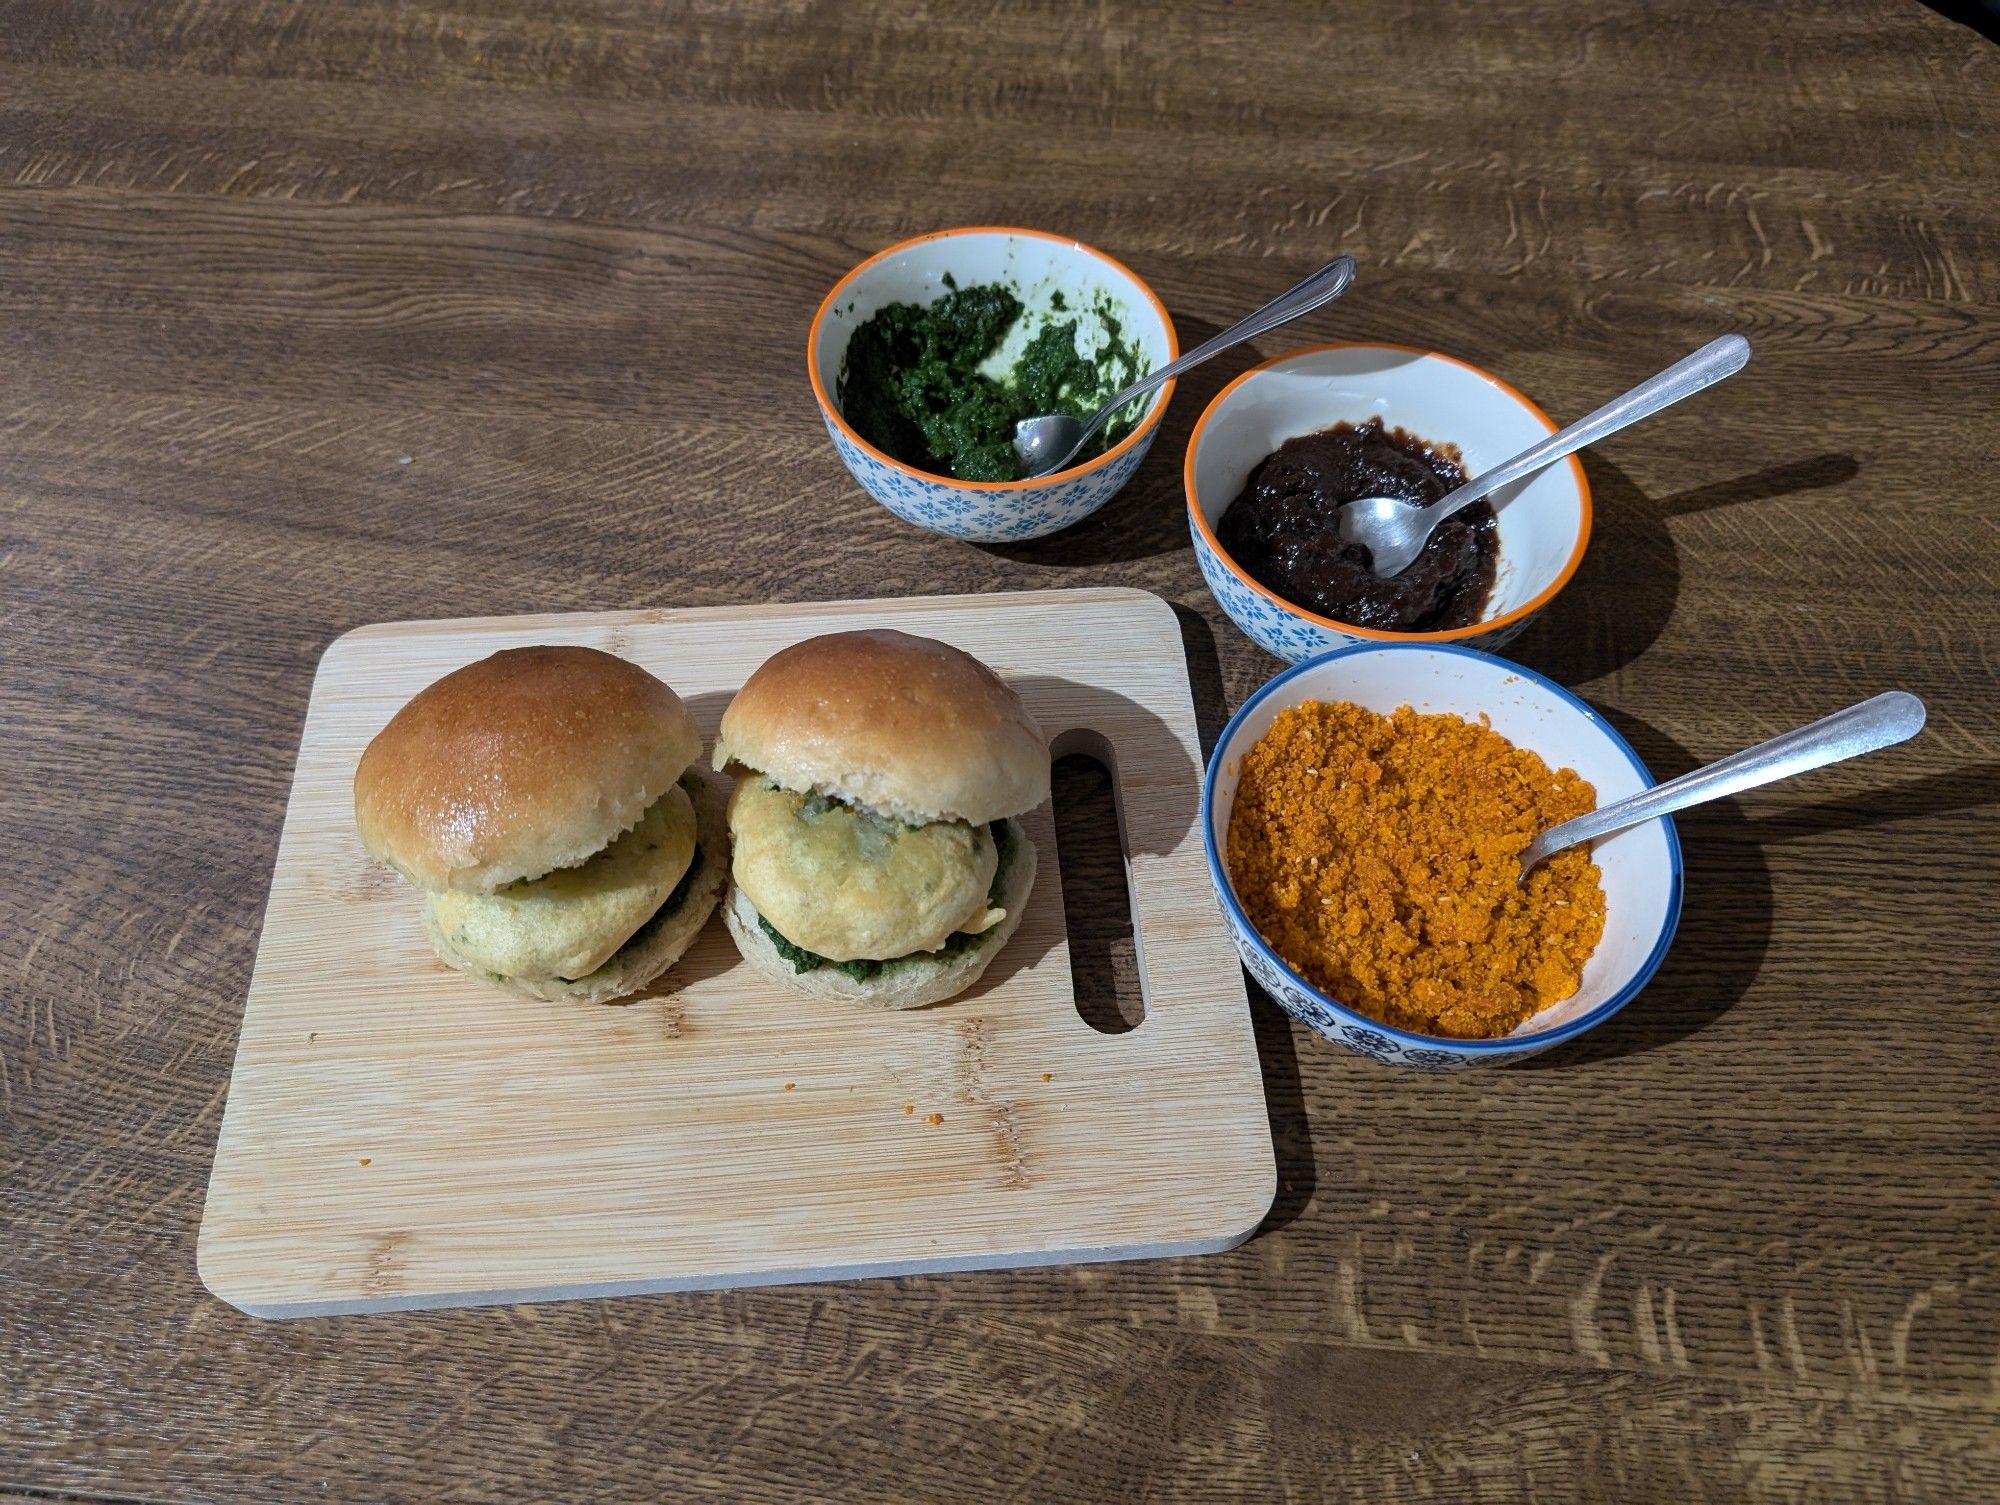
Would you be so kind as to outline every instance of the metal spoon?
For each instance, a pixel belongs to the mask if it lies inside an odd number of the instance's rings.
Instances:
[[[1428,505],[1382,496],[1354,500],[1337,510],[1337,528],[1343,541],[1365,545],[1371,551],[1371,571],[1384,580],[1400,574],[1415,561],[1436,525],[1464,507],[1737,372],[1748,363],[1751,346],[1741,335],[1728,335],[1714,341],[1583,418]]]
[[[1112,396],[1087,422],[1062,414],[1031,417],[1017,422],[1013,443],[1024,477],[1036,477],[1065,469],[1094,434],[1127,404],[1231,347],[1297,319],[1340,296],[1352,280],[1356,265],[1351,257],[1340,256],[1248,316],[1186,354]]]
[[[1628,798],[1551,827],[1536,836],[1520,857],[1521,876],[1556,852],[1680,810],[1905,741],[1918,733],[1927,718],[1923,701],[1906,691],[1889,691]]]

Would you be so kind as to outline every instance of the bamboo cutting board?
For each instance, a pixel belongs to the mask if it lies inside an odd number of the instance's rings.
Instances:
[[[211,1292],[254,1316],[299,1316],[1210,1252],[1247,1238],[1275,1195],[1274,1159],[1242,978],[1207,882],[1198,814],[1199,746],[1178,625],[1165,602],[1137,590],[1087,590],[740,609],[628,612],[376,625],[340,637],[321,660],[310,703],[199,1237],[199,1272]],[[485,988],[436,962],[423,938],[416,892],[366,860],[352,826],[351,775],[362,748],[410,696],[448,671],[506,646],[583,643],[628,657],[676,686],[711,741],[727,699],[757,665],[784,645],[821,633],[875,624],[951,641],[989,663],[1021,692],[1058,751],[1096,751],[1113,770],[1128,858],[1146,1018],[1126,1035],[1101,1035],[1074,1007],[1052,818],[1046,806],[1025,819],[1041,868],[1023,925],[974,990],[928,1011],[863,1012],[776,993],[740,963],[718,917],[663,980],[637,999],[612,1006],[539,1003]]]

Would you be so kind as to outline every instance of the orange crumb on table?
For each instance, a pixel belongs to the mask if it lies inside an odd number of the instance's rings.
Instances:
[[[942,1125],[944,1121],[943,1115],[938,1112],[931,1112],[926,1119],[927,1124],[934,1126]]]
[[[1584,848],[1558,853],[1519,882],[1518,856],[1538,830],[1596,807],[1595,789],[1569,768],[1552,773],[1540,757],[1507,741],[1485,723],[1401,708],[1388,717],[1349,703],[1308,702],[1284,711],[1244,758],[1226,843],[1230,879],[1250,921],[1279,955],[1322,992],[1394,1027],[1455,1038],[1495,1038],[1578,989],[1584,964],[1602,936],[1606,908],[1597,869]]]
[[[783,1090],[789,1092],[795,1090],[796,1086],[796,1082],[788,1082],[783,1085]]]
[[[915,1110],[914,1104],[905,1104],[903,1110],[906,1115],[913,1115]]]
[[[371,1157],[361,1157],[358,1161],[359,1166],[365,1166],[371,1164]]]
[[[1052,1081],[1052,1073],[1045,1072],[1041,1074],[1041,1080],[1045,1083]]]

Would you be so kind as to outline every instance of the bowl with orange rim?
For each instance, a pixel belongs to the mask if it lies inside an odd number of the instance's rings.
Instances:
[[[1340,621],[1292,602],[1252,577],[1218,542],[1217,524],[1259,462],[1287,440],[1343,423],[1359,425],[1373,419],[1458,450],[1464,473],[1476,476],[1556,431],[1557,426],[1534,402],[1498,377],[1446,354],[1393,344],[1341,343],[1296,349],[1252,368],[1227,385],[1204,410],[1190,438],[1183,471],[1190,528],[1198,564],[1212,593],[1238,627],[1269,653],[1295,663],[1330,650],[1364,644],[1450,644],[1494,651],[1518,635],[1573,577],[1588,544],[1593,511],[1583,468],[1573,456],[1493,495],[1499,561],[1493,588],[1476,622],[1436,632],[1391,632]]]
[[[1003,283],[1022,301],[1023,313],[1001,356],[1052,318],[1077,318],[1079,347],[1104,328],[1107,314],[1144,374],[1178,357],[1178,339],[1164,305],[1140,278],[1116,260],[1074,239],[1015,227],[971,227],[934,232],[893,245],[855,266],[826,295],[812,321],[807,353],[810,382],[828,433],[849,471],[868,494],[902,519],[930,531],[981,543],[1035,539],[1073,525],[1103,506],[1130,480],[1152,442],[1175,384],[1168,382],[1150,396],[1138,418],[1104,452],[1049,476],[1007,481],[971,481],[919,468],[868,442],[843,415],[841,401],[845,360],[854,332],[891,303],[930,304],[951,288]]]

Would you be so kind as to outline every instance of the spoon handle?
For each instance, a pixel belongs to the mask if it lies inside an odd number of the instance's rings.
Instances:
[[[1357,265],[1349,255],[1336,258],[1266,304],[1181,357],[1156,370],[1109,398],[1086,424],[1071,456],[1105,423],[1130,402],[1231,347],[1312,312],[1345,292],[1353,277]]]
[[[1433,526],[1461,508],[1484,497],[1742,370],[1750,359],[1750,344],[1743,336],[1732,334],[1716,339],[1665,370],[1527,450],[1466,483],[1431,506],[1427,514]]]
[[[1906,691],[1889,691],[1628,798],[1549,828],[1533,840],[1520,859],[1522,875],[1553,853],[1683,809],[1899,743],[1915,736],[1926,720],[1924,702]]]
[[[1125,397],[1126,401],[1244,341],[1281,326],[1315,310],[1341,295],[1352,281],[1357,266],[1352,257],[1340,255],[1258,309],[1135,385]]]

